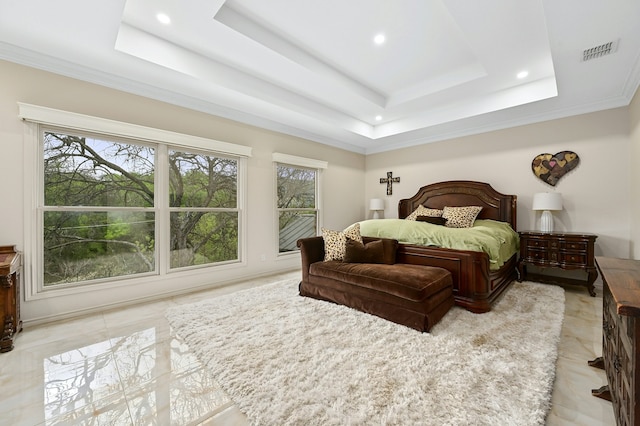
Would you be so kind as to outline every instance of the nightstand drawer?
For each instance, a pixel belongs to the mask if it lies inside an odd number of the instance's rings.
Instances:
[[[540,239],[529,239],[524,243],[527,249],[545,249],[549,247],[549,241]]]
[[[530,260],[541,261],[547,260],[547,257],[548,253],[546,250],[527,248],[526,254],[525,257]]]
[[[562,253],[561,255],[561,259],[563,263],[583,266],[587,264],[587,258],[586,254],[576,253]]]
[[[560,255],[557,251],[553,250],[531,249],[528,248],[525,255],[526,259],[531,262],[536,262],[541,264],[545,263],[557,263],[560,259]]]
[[[588,248],[588,244],[585,242],[583,242],[563,241],[560,245],[561,246],[560,248],[564,250],[569,250],[586,252]]]

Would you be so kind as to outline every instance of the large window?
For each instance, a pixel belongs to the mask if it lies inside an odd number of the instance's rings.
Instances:
[[[169,148],[163,145],[150,145],[101,137],[45,129],[42,133],[44,170],[43,178],[44,202],[42,207],[43,223],[43,286],[49,286],[155,272],[159,257],[157,241],[167,223],[156,217],[156,211],[169,211],[169,242],[163,249],[169,252],[169,269],[238,260],[238,233],[237,182],[238,160],[209,154]],[[156,184],[156,178],[161,180],[169,176],[168,197],[157,193],[162,184]]]
[[[326,163],[313,160],[279,154],[274,154],[276,173],[276,181],[277,197],[276,206],[278,217],[278,231],[279,253],[285,253],[298,250],[296,244],[297,239],[316,236],[319,225],[319,181],[320,169],[326,167]]]
[[[20,103],[21,114],[28,122],[26,137],[34,142],[25,152],[25,157],[36,161],[25,166],[25,188],[32,184],[36,191],[32,203],[32,225],[26,229],[26,252],[33,267],[28,272],[33,285],[27,292],[28,297],[46,291],[97,283],[111,283],[130,278],[152,280],[158,275],[208,266],[228,265],[243,262],[242,242],[245,159],[251,153],[249,148],[206,139],[32,106]]]

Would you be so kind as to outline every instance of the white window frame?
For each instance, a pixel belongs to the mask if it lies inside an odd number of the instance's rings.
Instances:
[[[19,115],[24,121],[24,173],[23,177],[24,199],[24,245],[23,268],[25,287],[25,301],[94,291],[100,289],[117,287],[152,281],[163,275],[184,273],[203,268],[221,268],[246,266],[246,257],[247,237],[246,233],[247,159],[252,155],[252,148],[240,145],[112,120],[18,102]],[[64,286],[44,289],[40,274],[36,274],[34,270],[39,264],[39,248],[43,245],[38,209],[43,196],[43,189],[41,183],[43,167],[40,138],[42,126],[89,133],[155,144],[163,147],[160,151],[174,148],[200,151],[238,159],[238,192],[237,207],[239,211],[238,250],[238,260],[233,262],[223,262],[210,265],[197,265],[192,268],[180,268],[171,270],[168,265],[167,255],[161,244],[166,245],[168,230],[159,229],[158,256],[161,266],[156,265],[156,273],[150,273],[145,276],[125,276],[120,279],[116,279],[82,285]],[[157,187],[156,192],[160,194],[168,190],[168,183],[156,178]],[[169,216],[168,209],[155,208],[157,221],[160,214]],[[163,162],[167,157],[157,159]]]
[[[279,213],[277,195],[277,168],[279,164],[316,170],[316,178],[315,209],[317,213],[316,228],[318,231],[322,226],[322,209],[323,201],[321,196],[322,192],[322,171],[328,168],[328,162],[320,160],[280,153],[272,153],[273,168],[274,172],[274,190],[273,199],[275,215],[274,216],[274,237],[276,257],[281,258],[299,254],[299,249],[289,252],[281,253],[279,245]]]

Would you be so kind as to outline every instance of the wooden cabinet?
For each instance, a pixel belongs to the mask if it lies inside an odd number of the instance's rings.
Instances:
[[[594,283],[598,274],[595,262],[594,246],[597,236],[593,234],[560,232],[546,233],[535,231],[520,231],[520,257],[518,265],[519,281],[528,280],[558,284],[575,284],[587,286],[590,295],[595,296]],[[553,268],[560,270],[580,270],[585,272],[585,279],[553,275],[548,275],[527,271],[527,265],[532,265],[542,269]]]
[[[608,385],[592,390],[593,395],[612,401],[614,414],[618,425],[640,425],[640,360],[638,342],[640,335],[640,261],[598,257],[597,262],[603,281],[603,356],[589,362],[589,365],[605,369]]]
[[[2,334],[0,338],[0,352],[7,352],[13,349],[13,343],[16,336],[22,329],[22,322],[20,318],[20,292],[21,266],[21,255],[16,251],[14,246],[0,246],[0,318],[2,321]]]

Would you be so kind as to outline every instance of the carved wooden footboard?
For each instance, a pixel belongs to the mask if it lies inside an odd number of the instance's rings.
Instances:
[[[397,254],[397,261],[403,263],[443,267],[452,273],[453,283],[453,290],[456,304],[476,313],[488,312],[494,302],[508,286],[512,282],[516,279],[516,265],[517,255],[513,256],[501,269],[494,271],[489,271],[489,259],[486,253],[402,244],[400,243]]]
[[[476,313],[482,313],[490,310],[491,306],[517,277],[516,267],[517,253],[498,270],[490,271],[488,254],[482,252],[466,251],[434,247],[400,244],[397,253],[397,262],[443,267],[452,273],[454,293],[456,304]],[[489,219],[507,222],[516,231],[517,196],[501,194],[486,183],[471,181],[449,181],[423,186],[412,198],[400,200],[398,208],[399,218],[405,218],[420,205],[435,209],[441,209],[445,207],[482,206],[478,219]]]

